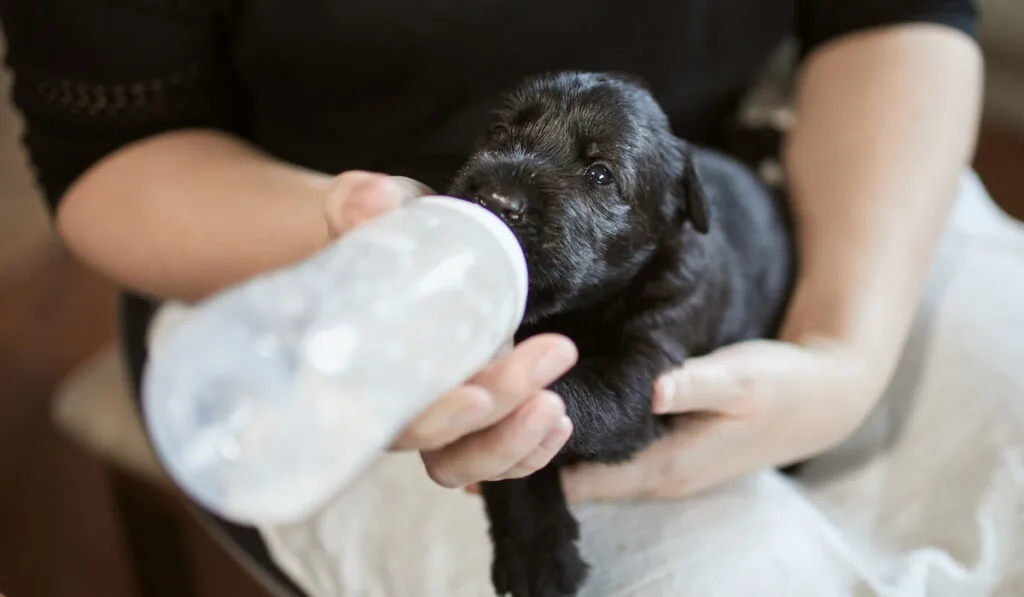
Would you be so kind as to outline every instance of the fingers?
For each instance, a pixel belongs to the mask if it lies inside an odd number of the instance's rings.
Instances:
[[[744,456],[741,428],[742,424],[730,419],[712,415],[681,418],[682,423],[675,426],[660,439],[626,463],[611,465],[596,463],[584,463],[561,470],[563,489],[568,502],[573,504],[596,501],[613,501],[627,499],[674,499],[691,496],[714,484],[715,480],[731,472],[735,460]]]
[[[724,367],[711,356],[687,360],[682,367],[662,376],[656,383],[653,408],[656,413],[666,414],[718,409],[735,398],[740,389],[733,373]]]
[[[567,501],[572,504],[594,501],[610,501],[634,498],[648,498],[655,488],[678,477],[672,465],[675,460],[675,451],[682,447],[674,445],[673,437],[665,437],[651,445],[628,462],[619,464],[585,463],[566,468],[561,471],[563,490]]]
[[[348,171],[336,177],[329,187],[324,206],[330,237],[334,238],[374,217],[381,215],[399,206],[406,201],[432,192],[426,185],[405,177],[394,177],[383,174],[363,171]]]
[[[554,457],[570,437],[573,429],[572,422],[567,416],[563,416],[536,449],[524,459],[507,471],[488,480],[489,481],[496,481],[523,477],[531,474],[546,466]],[[480,494],[480,484],[475,482],[467,485],[463,488],[467,493]]]
[[[481,428],[494,412],[494,401],[490,393],[476,385],[465,385],[455,389],[418,416],[414,422],[410,424],[394,442],[392,446],[392,450],[435,450]]]
[[[494,398],[495,409],[485,421],[484,426],[492,425],[507,416],[527,398],[536,394],[558,379],[576,363],[578,355],[575,345],[566,337],[553,334],[545,334],[532,337],[519,344],[510,352],[502,356],[471,379],[469,383],[487,389]]]
[[[423,453],[423,460],[431,479],[443,487],[454,488],[482,480],[493,479],[509,471],[528,458],[560,423],[565,411],[564,404],[558,396],[548,391],[544,391],[531,398],[500,424],[462,439],[439,450]]]
[[[653,411],[660,414],[673,414],[700,411],[712,411],[722,414],[741,415],[747,412],[757,397],[758,390],[757,381],[764,378],[762,374],[766,364],[758,359],[772,359],[772,353],[765,355],[754,342],[722,348],[706,356],[688,359],[681,367],[663,375],[656,381],[653,403]]]
[[[404,187],[406,193],[412,196],[413,198],[423,196],[432,195],[436,192],[426,184],[411,178],[403,176],[391,176],[392,180],[399,185]]]
[[[597,501],[612,501],[631,498],[641,498],[646,496],[649,479],[643,464],[630,463],[626,465],[611,465],[595,463],[588,463],[561,470],[562,478],[563,492],[568,503],[574,504]]]
[[[564,336],[545,334],[529,338],[498,359],[466,384],[449,393],[414,420],[393,444],[393,449],[435,450],[458,439],[496,424],[525,402],[556,380],[573,366],[577,358],[576,346]]]
[[[488,480],[495,481],[524,477],[533,473],[546,466],[558,452],[569,438],[573,429],[572,422],[568,417],[563,415],[538,446],[525,458],[508,470],[501,474]]]

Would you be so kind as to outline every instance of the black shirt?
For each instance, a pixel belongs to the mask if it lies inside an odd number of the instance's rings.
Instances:
[[[358,168],[411,176],[441,190],[467,154],[498,95],[529,74],[566,69],[625,71],[643,77],[667,112],[678,135],[713,146],[741,96],[772,50],[786,37],[796,37],[805,55],[836,37],[867,28],[907,22],[937,22],[976,35],[976,6],[968,0],[629,0],[0,0],[0,17],[7,35],[9,64],[15,74],[14,100],[26,118],[25,142],[48,204],[53,208],[74,179],[105,154],[128,142],[169,129],[204,126],[229,130],[284,160],[329,173]],[[124,311],[125,340],[135,383],[146,356],[142,341],[152,305],[130,296]],[[224,524],[267,567],[266,554],[252,531]]]
[[[16,75],[14,99],[28,121],[25,140],[49,203],[55,204],[71,182],[102,155],[127,142],[168,129],[208,125],[230,130],[285,160],[330,173],[359,167],[407,175],[440,189],[464,157],[496,97],[526,75],[561,69],[620,70],[644,77],[668,113],[678,135],[709,144],[768,53],[786,36],[798,37],[806,52],[840,35],[873,26],[910,21],[940,22],[974,33],[975,8],[966,0],[365,0],[0,0],[0,17],[7,34],[9,63]]]

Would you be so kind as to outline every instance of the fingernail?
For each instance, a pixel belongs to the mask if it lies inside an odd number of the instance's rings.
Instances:
[[[421,182],[414,179],[403,176],[392,176],[391,181],[397,184],[401,191],[402,202],[405,202],[417,197],[436,194],[433,189]]]
[[[547,351],[534,366],[533,372],[536,383],[545,385],[551,382],[570,368],[576,359],[576,352],[574,346],[567,342],[559,342],[557,346]]]
[[[571,420],[566,416],[562,416],[555,426],[540,444],[541,447],[547,450],[554,450],[560,448],[571,434],[573,427]]]
[[[557,396],[549,392],[544,392],[539,398],[540,402],[536,402],[530,405],[531,409],[527,414],[524,423],[525,428],[528,433],[532,435],[548,434],[555,428],[555,424],[551,420],[555,417],[564,416],[564,407]]]
[[[339,212],[338,218],[343,230],[347,230],[399,207],[411,198],[411,185],[395,180],[391,177],[385,177],[379,175],[355,182],[348,192],[347,198],[338,206]]]
[[[671,410],[675,396],[676,384],[673,375],[666,375],[658,380],[655,396],[655,400],[652,408],[655,413],[665,413]]]

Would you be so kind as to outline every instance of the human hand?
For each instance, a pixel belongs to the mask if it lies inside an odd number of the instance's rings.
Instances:
[[[578,358],[573,342],[562,336],[545,333],[526,340],[488,366],[465,384],[453,390],[418,416],[393,443],[392,450],[420,450],[429,476],[440,485],[453,488],[476,482],[525,476],[545,466],[570,436],[572,429],[561,398],[544,389],[571,368]],[[430,188],[410,179],[354,170],[340,175],[331,184],[324,206],[330,238],[334,239],[364,222],[383,214],[416,197],[433,193]]]
[[[859,425],[884,387],[887,376],[872,358],[848,345],[836,342],[808,342],[800,344],[778,341],[758,340],[734,344],[702,357],[690,359],[680,368],[664,375],[657,381],[653,406],[656,413],[680,415],[662,438],[624,465],[583,464],[563,471],[563,485],[569,502],[635,499],[674,499],[690,496],[756,470],[795,463],[839,443]]]
[[[334,240],[349,230],[378,216],[388,212],[415,198],[435,194],[429,186],[410,178],[363,171],[347,171],[334,178],[327,191],[324,202],[324,214],[330,239]]]

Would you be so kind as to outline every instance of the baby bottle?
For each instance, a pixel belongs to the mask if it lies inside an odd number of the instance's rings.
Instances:
[[[524,314],[527,290],[526,260],[513,233],[500,219],[479,205],[448,197],[421,198],[358,227],[311,258],[228,289],[196,305],[191,316],[153,347],[143,381],[143,415],[157,454],[177,483],[204,507],[242,524],[288,523],[310,515],[372,461],[416,415],[483,367],[508,345]]]

